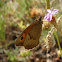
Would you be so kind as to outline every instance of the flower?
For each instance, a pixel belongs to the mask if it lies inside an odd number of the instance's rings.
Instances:
[[[50,21],[52,20],[52,16],[58,13],[59,10],[58,9],[54,9],[53,12],[51,8],[51,10],[49,9],[47,9],[47,13],[48,12],[45,16],[44,19]]]

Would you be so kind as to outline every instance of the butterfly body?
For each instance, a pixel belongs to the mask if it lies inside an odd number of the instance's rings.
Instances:
[[[31,49],[35,47],[39,44],[39,37],[40,39],[42,28],[41,30],[42,26],[42,24],[41,17],[40,19],[35,21],[23,31],[21,35],[17,38],[16,42],[16,46],[23,46],[27,49]]]

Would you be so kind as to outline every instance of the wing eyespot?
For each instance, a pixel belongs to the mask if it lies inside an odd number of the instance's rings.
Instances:
[[[23,36],[22,35],[21,40],[23,40]]]

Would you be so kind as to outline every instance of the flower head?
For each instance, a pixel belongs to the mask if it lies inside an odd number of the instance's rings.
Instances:
[[[58,13],[59,10],[58,9],[54,9],[53,12],[51,8],[51,10],[49,9],[47,9],[47,13],[48,12],[45,16],[44,19],[50,21],[52,20],[52,16]]]

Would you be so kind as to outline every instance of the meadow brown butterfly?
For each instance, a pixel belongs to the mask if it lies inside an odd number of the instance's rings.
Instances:
[[[23,46],[27,49],[31,49],[35,47],[39,44],[39,39],[41,35],[42,27],[42,23],[43,23],[41,19],[43,18],[40,17],[39,19],[34,21],[31,25],[26,28],[17,39],[15,44],[17,45],[15,46]]]

